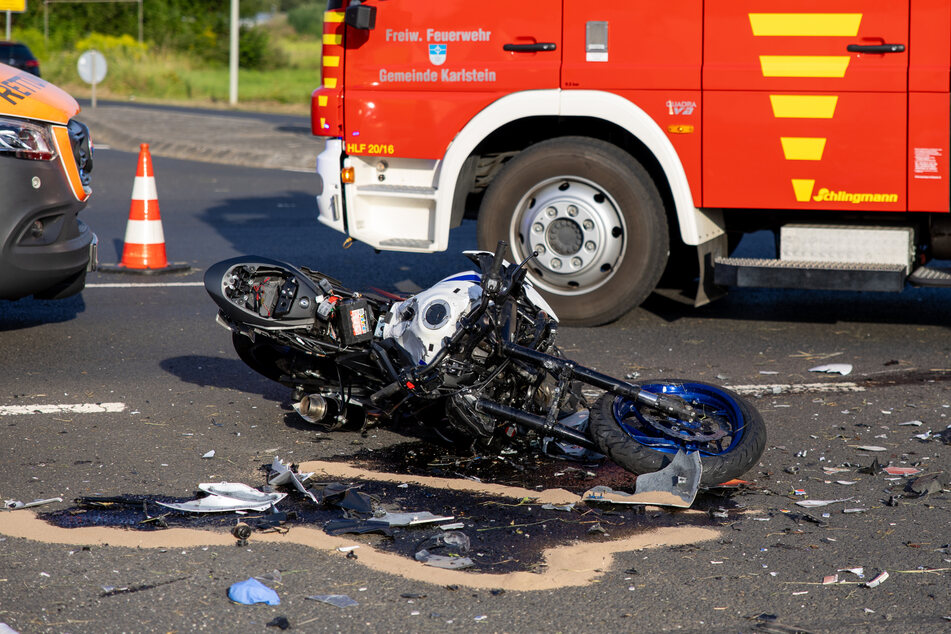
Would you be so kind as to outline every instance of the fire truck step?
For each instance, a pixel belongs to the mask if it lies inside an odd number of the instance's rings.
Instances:
[[[373,196],[382,196],[431,200],[435,198],[437,189],[433,187],[394,185],[384,185],[375,184],[371,185],[362,185],[357,187],[357,194]]]
[[[912,284],[917,286],[934,287],[951,287],[951,269],[923,266],[919,267],[909,276],[908,281]]]
[[[905,286],[906,266],[899,264],[890,264],[839,262],[788,261],[771,259],[733,258],[716,258],[714,265],[714,282],[721,286],[829,290],[880,291],[899,292]]]

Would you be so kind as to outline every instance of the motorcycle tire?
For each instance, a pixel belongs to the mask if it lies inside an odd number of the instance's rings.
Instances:
[[[665,380],[640,382],[638,387],[652,393],[664,393],[679,396],[707,415],[718,417],[728,434],[717,441],[690,442],[672,437],[653,426],[649,421],[678,424],[682,428],[696,428],[698,424],[679,421],[628,398],[609,393],[602,395],[591,408],[589,423],[591,436],[606,455],[617,464],[636,474],[655,472],[668,465],[679,449],[700,452],[702,467],[701,487],[716,486],[743,475],[757,463],[766,446],[766,429],[761,415],[749,401],[727,389],[698,381]]]

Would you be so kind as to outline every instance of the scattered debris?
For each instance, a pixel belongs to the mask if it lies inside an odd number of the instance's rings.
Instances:
[[[601,526],[600,522],[596,522],[588,528],[587,533],[592,534],[598,533],[607,536],[608,534],[607,530]]]
[[[824,373],[837,374],[845,376],[851,373],[853,369],[852,364],[838,363],[833,364],[829,364],[817,366],[809,369],[810,372],[819,372]]]
[[[857,469],[858,473],[873,475],[879,474],[882,470],[882,468],[876,457],[869,466]]]
[[[849,445],[849,447],[855,448],[863,451],[874,452],[882,452],[887,451],[886,447],[871,445]]]
[[[464,557],[437,555],[430,553],[426,548],[416,552],[415,559],[427,565],[446,569],[455,570],[467,568],[474,565],[473,560],[468,557]]]
[[[851,498],[824,500],[804,500],[796,502],[796,505],[803,507],[809,508],[822,507],[833,504],[852,500],[854,498]]]
[[[453,520],[455,516],[438,516],[426,510],[421,512],[413,512],[395,513],[387,512],[380,516],[374,517],[375,521],[383,522],[392,527],[397,527],[414,526],[424,524]]]
[[[354,518],[342,518],[328,521],[324,526],[324,531],[330,535],[353,534],[380,533],[387,536],[392,536],[392,530],[390,524],[377,520],[365,520]]]
[[[593,463],[603,460],[605,455],[584,447],[563,441],[557,440],[553,437],[545,436],[542,440],[542,451],[549,456],[559,459],[570,460],[585,463]],[[587,430],[590,413],[588,409],[582,409],[558,421],[559,424],[579,432],[583,433]]]
[[[921,469],[916,468],[912,467],[892,467],[890,466],[883,469],[886,474],[897,476],[906,476],[915,475],[921,473]]]
[[[456,523],[443,524],[437,527],[444,531],[456,530],[464,528],[464,522],[454,522]]]
[[[904,423],[899,423],[899,426],[920,426],[924,423],[920,420],[911,420],[913,421],[902,422]]]
[[[540,508],[547,510],[569,511],[573,511],[575,508],[574,502],[570,504],[561,505],[549,504],[543,504]]]
[[[201,456],[204,459],[209,459],[214,457],[216,452],[214,451],[216,450],[211,450]]]
[[[277,486],[291,484],[300,492],[310,499],[314,504],[318,504],[316,497],[304,487],[302,483],[312,477],[314,473],[296,474],[290,466],[286,465],[275,456],[270,467],[271,471],[268,477],[268,485]]]
[[[109,597],[121,594],[129,594],[152,589],[187,579],[189,577],[182,577],[152,584],[143,584],[136,586],[117,588],[113,586],[101,586],[103,593],[99,596],[102,598]]]
[[[882,572],[869,581],[864,584],[867,588],[873,588],[878,586],[889,578],[889,575],[887,571],[882,571]]]
[[[609,502],[619,504],[645,504],[686,508],[692,505],[697,493],[702,473],[702,467],[699,452],[686,453],[680,449],[671,462],[664,468],[656,472],[638,475],[635,484],[635,493],[631,494],[614,490],[606,486],[596,486],[583,494],[582,499],[587,502]]]
[[[247,511],[265,511],[285,498],[287,494],[283,493],[264,493],[242,483],[235,483],[222,482],[218,483],[205,483],[199,484],[199,488],[210,495],[183,503],[176,503],[158,502],[159,505],[179,511],[197,513]]]
[[[908,483],[906,490],[915,494],[920,497],[941,491],[944,485],[943,477],[943,473],[933,473],[918,477]]]
[[[246,545],[249,538],[250,538],[252,531],[251,526],[243,522],[238,522],[232,529],[231,533],[238,541],[237,545],[242,546]]]
[[[282,584],[282,576],[279,570],[275,569],[268,573],[256,576],[254,578],[264,583]]]
[[[268,627],[278,627],[282,630],[286,630],[291,627],[290,623],[286,616],[277,616],[265,625]]]
[[[56,502],[61,502],[64,500],[60,497],[44,499],[39,499],[26,503],[15,500],[5,500],[4,508],[8,510],[12,510],[35,507]]]
[[[276,592],[252,577],[244,581],[232,584],[229,588],[228,593],[229,598],[234,602],[249,605],[257,603],[265,603],[268,605],[280,605],[280,600]]]
[[[342,608],[360,605],[357,601],[351,598],[347,595],[332,594],[330,595],[315,595],[305,597],[308,599],[322,602]]]

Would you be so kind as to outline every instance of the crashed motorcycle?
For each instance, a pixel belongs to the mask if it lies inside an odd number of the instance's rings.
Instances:
[[[490,446],[545,447],[549,453],[599,452],[635,475],[656,472],[685,454],[693,458],[700,486],[713,486],[741,476],[757,462],[765,447],[766,433],[762,417],[746,399],[722,387],[694,380],[622,381],[564,358],[556,346],[557,316],[525,276],[529,260],[514,264],[504,260],[505,242],[500,242],[497,252],[473,251],[464,253],[478,269],[450,276],[416,295],[401,297],[380,291],[356,292],[326,274],[263,257],[245,256],[221,261],[207,270],[203,284],[219,308],[218,321],[231,331],[238,356],[255,371],[294,390],[295,409],[307,420],[329,430],[405,421],[420,422],[454,447],[485,449]],[[589,408],[586,395],[599,394]]]

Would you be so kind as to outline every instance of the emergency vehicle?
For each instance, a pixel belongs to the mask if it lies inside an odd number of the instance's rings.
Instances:
[[[537,250],[529,275],[565,324],[588,325],[608,322],[644,300],[662,278],[699,277],[698,305],[723,286],[899,291],[908,283],[951,286],[951,274],[924,265],[932,259],[950,259],[949,182],[951,4],[946,0],[696,0],[581,2],[561,0],[452,2],[330,1],[324,20],[322,85],[312,95],[312,132],[328,139],[317,161],[319,221],[377,249],[430,252],[447,249],[448,234],[468,213],[477,217],[479,247],[494,250],[498,239],[507,239],[518,261]],[[731,259],[737,236],[764,228],[776,232],[775,259]]]

